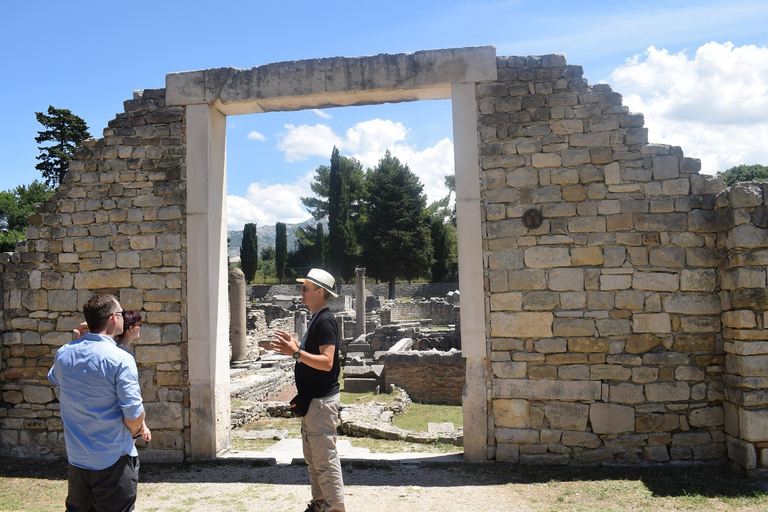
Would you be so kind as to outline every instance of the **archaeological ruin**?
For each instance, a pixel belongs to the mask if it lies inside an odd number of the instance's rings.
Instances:
[[[452,106],[458,214],[461,358],[464,371],[464,460],[556,465],[605,463],[644,464],[728,462],[752,473],[768,471],[768,288],[768,185],[742,182],[726,189],[719,177],[699,173],[701,163],[678,148],[649,142],[642,113],[631,113],[608,84],[588,84],[580,66],[567,63],[564,55],[498,56],[493,46],[350,58],[327,58],[264,65],[249,69],[222,68],[167,74],[165,89],[137,90],[98,138],[85,141],[53,198],[38,207],[16,252],[0,255],[2,306],[0,453],[6,456],[51,457],[65,454],[56,390],[45,378],[57,348],[69,341],[84,302],[95,290],[116,293],[125,308],[145,311],[143,335],[135,350],[149,426],[154,436],[150,446],[141,446],[142,460],[170,461],[215,457],[229,449],[231,428],[227,294],[225,148],[227,115],[450,98]]]

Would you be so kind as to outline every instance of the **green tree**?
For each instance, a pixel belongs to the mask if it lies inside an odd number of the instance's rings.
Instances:
[[[287,229],[286,224],[279,222],[276,225],[275,263],[276,272],[279,283],[282,284],[283,279],[285,276],[285,272],[287,256]]]
[[[29,185],[21,185],[11,190],[0,192],[0,252],[13,252],[17,243],[25,239],[25,233],[29,218],[34,212],[34,205],[45,201],[55,192],[44,183],[35,180]]]
[[[737,182],[754,181],[759,181],[761,182],[768,181],[768,167],[757,164],[752,165],[740,165],[732,167],[723,172],[718,172],[718,175],[722,177],[726,186],[730,186]]]
[[[325,237],[322,223],[318,223],[315,230],[315,239],[313,247],[313,252],[312,267],[323,267],[325,258]]]
[[[426,196],[422,193],[423,187],[415,174],[387,151],[376,167],[367,174],[367,221],[363,234],[363,259],[368,272],[375,278],[389,282],[389,298],[394,299],[396,278],[402,278],[411,280],[426,274],[429,270],[432,263],[432,249],[429,218],[426,209]]]
[[[60,183],[67,171],[74,154],[75,148],[80,145],[82,141],[90,137],[87,124],[84,120],[67,109],[57,109],[49,105],[47,115],[41,112],[35,112],[36,119],[47,129],[39,131],[35,141],[39,144],[53,141],[53,145],[37,146],[41,153],[35,158],[40,161],[35,167],[42,172],[43,177],[48,185],[55,187]]]
[[[455,193],[455,175],[447,175],[445,179],[445,184],[449,191],[446,197],[432,203],[427,209],[430,220],[430,229],[431,239],[434,251],[433,255],[434,261],[431,268],[431,277],[433,282],[455,281],[458,277],[458,256],[455,201],[451,208],[451,195]]]
[[[240,251],[241,266],[247,283],[253,282],[258,266],[258,248],[257,225],[253,223],[247,223],[244,225],[243,236]]]

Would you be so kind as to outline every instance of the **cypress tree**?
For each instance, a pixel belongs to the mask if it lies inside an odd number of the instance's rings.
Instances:
[[[258,266],[258,250],[257,227],[255,223],[247,223],[244,225],[243,236],[240,251],[241,267],[244,273],[247,284],[252,282],[255,276]]]
[[[276,225],[276,236],[275,259],[275,264],[277,276],[280,284],[281,284],[285,275],[285,271],[287,255],[287,231],[286,224],[279,222]]]

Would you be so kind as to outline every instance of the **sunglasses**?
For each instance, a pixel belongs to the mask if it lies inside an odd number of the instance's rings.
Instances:
[[[313,289],[306,286],[307,285],[303,285],[300,287],[300,291],[305,292],[313,291]]]

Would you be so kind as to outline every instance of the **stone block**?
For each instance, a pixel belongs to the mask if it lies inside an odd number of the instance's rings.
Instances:
[[[735,311],[727,311],[722,313],[721,317],[723,325],[733,328],[746,328],[748,329],[756,327],[757,324],[754,311],[749,310],[739,310]]]
[[[494,398],[511,398],[541,400],[597,400],[601,398],[602,392],[601,382],[591,381],[570,381],[548,380],[508,379],[494,379],[492,393]]]
[[[552,338],[550,339],[534,340],[534,350],[537,352],[546,354],[567,352],[567,343],[565,339],[559,338]]]
[[[74,288],[79,290],[82,289],[92,290],[110,288],[115,288],[119,289],[132,287],[130,270],[126,269],[115,269],[111,270],[97,270],[84,273],[75,274]]]
[[[754,443],[749,442],[727,435],[726,436],[726,445],[729,459],[733,460],[746,469],[753,469],[757,467],[757,452]]]
[[[531,247],[525,250],[524,259],[526,266],[533,268],[568,267],[571,264],[569,251],[567,248],[553,247]]]
[[[525,362],[501,361],[491,363],[491,367],[494,377],[505,379],[525,378],[527,365]]]
[[[662,383],[650,383],[645,385],[646,398],[651,402],[664,402],[685,401],[690,399],[690,387],[688,383],[684,382],[666,382]]]
[[[572,446],[589,449],[595,449],[601,447],[602,443],[600,437],[593,433],[588,432],[566,431],[562,433],[562,444],[565,446]]]
[[[611,385],[609,387],[609,395],[608,399],[612,402],[627,404],[633,404],[645,402],[644,390],[642,385],[638,385],[626,383]]]
[[[619,365],[603,364],[590,365],[590,379],[598,381],[624,381],[629,380],[632,374],[631,369]]]
[[[22,392],[24,399],[24,401],[35,404],[46,404],[51,402],[55,399],[53,388],[49,386],[24,385],[22,388]]]
[[[669,452],[666,446],[660,445],[655,446],[646,446],[642,448],[643,458],[646,460],[654,462],[666,462],[670,460]]]
[[[768,442],[768,409],[748,409],[740,408],[738,412],[740,430],[742,439],[752,442]]]
[[[724,423],[724,413],[722,407],[705,407],[701,408],[695,409],[688,414],[688,422],[691,427],[708,429],[717,427],[721,427]]]
[[[498,399],[493,401],[493,413],[495,425],[500,427],[515,428],[531,428],[530,408],[527,400],[503,399]]]
[[[639,290],[669,292],[673,292],[678,290],[680,286],[680,276],[676,273],[652,272],[636,272],[633,277],[632,287]]]
[[[616,290],[624,290],[632,287],[632,275],[604,275],[606,274],[600,276],[600,289],[605,291]]]
[[[649,351],[660,344],[660,339],[657,337],[650,334],[638,334],[627,336],[625,351],[631,354],[641,354]]]
[[[549,289],[557,291],[580,291],[584,290],[584,274],[582,269],[578,268],[553,268],[549,274]]]
[[[680,426],[680,422],[679,415],[674,413],[669,413],[667,414],[659,414],[641,415],[636,418],[636,431],[639,433],[664,432],[670,432],[679,428]]]
[[[517,464],[519,461],[519,448],[516,444],[498,443],[496,449],[496,457],[495,457],[498,462],[504,462]]]
[[[168,429],[183,430],[183,420],[182,407],[180,403],[158,402],[145,402],[144,407],[146,416],[145,420],[148,428],[153,429]]]
[[[595,321],[590,319],[570,318],[555,318],[552,327],[555,336],[567,337],[584,336],[594,336],[596,331]]]
[[[667,155],[666,156],[661,155],[657,156],[651,156],[652,160],[653,178],[656,180],[665,180],[677,178],[679,177],[679,161],[677,156]]]
[[[604,217],[590,216],[585,216],[581,217],[575,217],[568,220],[568,231],[571,233],[604,233],[607,231],[606,218]]]
[[[571,249],[571,261],[574,266],[594,266],[603,265],[604,259],[602,248],[597,246],[591,247],[577,248]]]
[[[538,430],[510,428],[505,428],[501,427],[496,429],[496,438],[497,442],[502,443],[527,444],[536,444],[539,440],[539,434]]]
[[[552,337],[552,326],[554,317],[552,313],[520,312],[497,312],[491,314],[491,336],[498,337],[539,337],[541,338]]]
[[[652,313],[650,314],[634,314],[632,318],[633,322],[633,331],[636,333],[659,333],[663,334],[667,333],[671,333],[671,319],[669,314],[665,313]]]
[[[135,347],[136,362],[145,364],[171,362],[181,362],[181,350],[179,346],[169,345],[171,346],[145,345],[140,345]]]
[[[520,311],[522,308],[523,294],[519,292],[508,292],[506,293],[497,293],[491,294],[490,299],[491,311]]]
[[[631,432],[635,430],[635,412],[633,407],[612,404],[600,403],[592,403],[589,408],[589,419],[592,427],[592,431],[597,434],[618,434],[626,432]]]
[[[521,270],[508,271],[508,290],[513,291],[538,290],[546,289],[547,283],[545,271],[541,269],[525,269]]]
[[[589,406],[585,404],[554,402],[548,402],[545,407],[544,416],[550,428],[556,429],[582,431],[586,430],[589,411]]]
[[[589,366],[585,364],[571,364],[558,367],[558,378],[565,380],[589,380]]]

